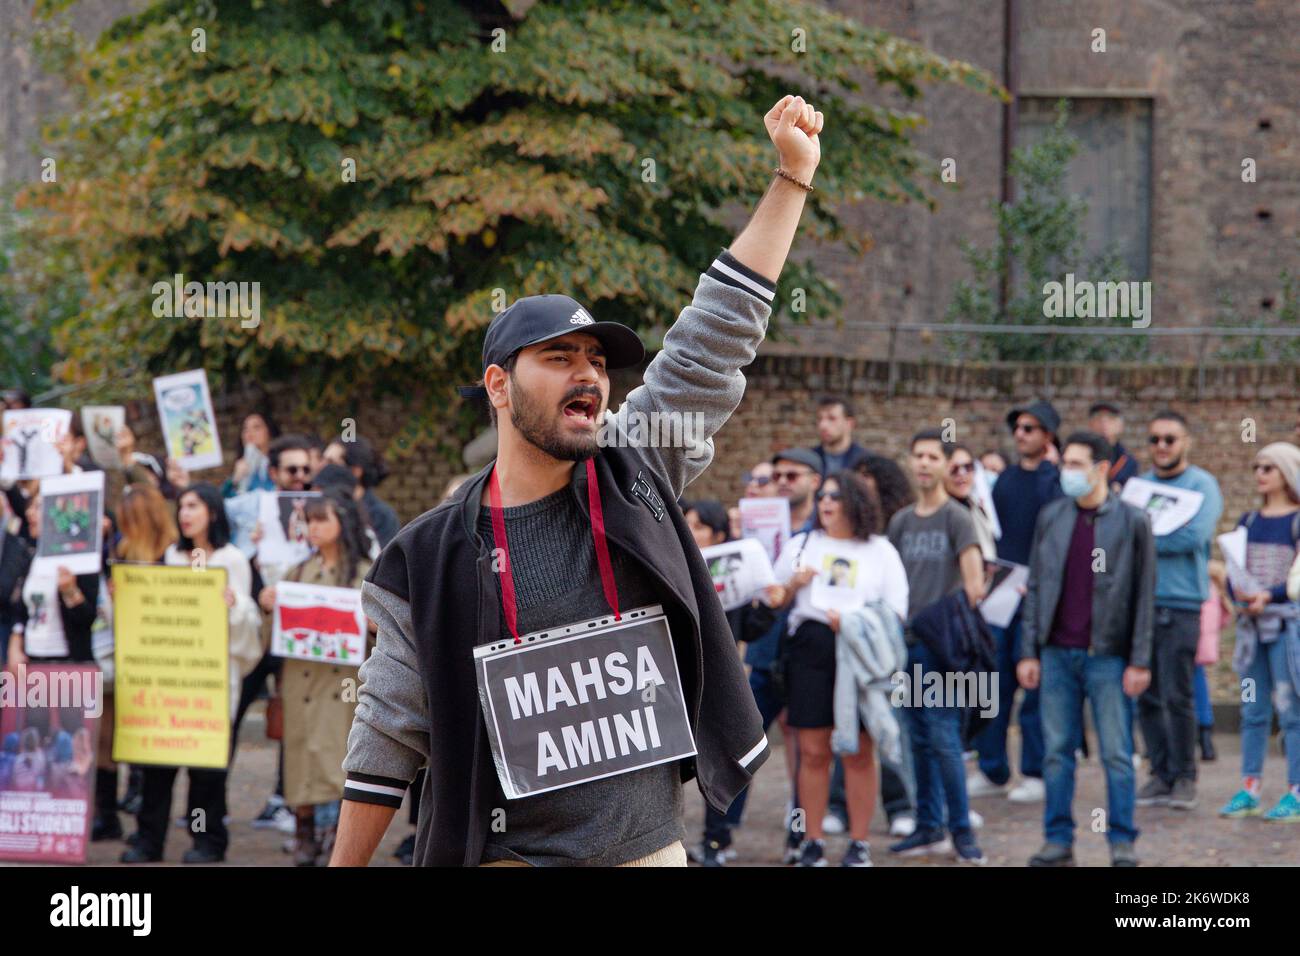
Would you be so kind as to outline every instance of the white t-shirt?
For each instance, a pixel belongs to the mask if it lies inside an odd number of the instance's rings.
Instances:
[[[874,535],[865,542],[857,539],[835,539],[819,529],[794,537],[782,551],[774,569],[778,583],[787,583],[794,573],[796,556],[800,565],[817,570],[813,580],[796,594],[788,620],[788,630],[791,634],[807,619],[829,624],[827,609],[834,609],[842,612],[863,607],[870,602],[883,599],[904,621],[908,616],[908,584],[905,570],[896,550],[884,535]]]
[[[53,566],[30,572],[24,582],[22,593],[28,616],[24,630],[23,649],[26,655],[34,657],[65,657],[69,651],[62,619],[62,614],[57,585],[57,569]]]

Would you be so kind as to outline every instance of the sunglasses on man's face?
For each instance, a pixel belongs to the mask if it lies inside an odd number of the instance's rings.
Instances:
[[[1017,423],[1014,430],[1017,433],[1031,434],[1040,430],[1041,430],[1041,425],[1030,423]]]
[[[1179,441],[1179,436],[1166,434],[1163,435],[1151,434],[1148,439],[1150,445],[1154,446],[1162,444],[1168,446],[1172,446]]]
[[[291,476],[296,476],[300,474],[305,476],[310,474],[310,465],[305,465],[301,466],[295,465],[286,465],[277,470],[282,471]]]
[[[975,464],[973,462],[969,463],[955,464],[950,467],[949,472],[950,476],[955,477],[965,474],[973,474],[975,471]]]
[[[773,479],[777,481],[793,482],[804,476],[811,474],[811,471],[801,471],[797,470],[779,471],[773,471]]]

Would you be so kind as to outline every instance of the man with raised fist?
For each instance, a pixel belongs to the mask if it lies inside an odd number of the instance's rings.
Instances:
[[[742,369],[754,359],[819,158],[823,116],[800,97],[786,95],[763,118],[781,163],[748,225],[708,268],[643,378],[617,411],[608,410],[609,370],[640,365],[645,350],[631,328],[595,317],[574,299],[558,294],[521,298],[493,319],[484,338],[481,393],[498,425],[497,458],[446,502],[405,527],[385,550],[363,587],[366,613],[378,626],[377,648],[365,664],[345,768],[348,779],[332,865],[367,864],[418,769],[427,765],[414,858],[420,865],[685,865],[682,784],[694,777],[708,802],[723,813],[768,755],[768,744],[712,580],[676,501],[713,458],[712,437],[744,395]],[[705,430],[683,442],[647,441],[628,421],[663,420],[689,416]]]

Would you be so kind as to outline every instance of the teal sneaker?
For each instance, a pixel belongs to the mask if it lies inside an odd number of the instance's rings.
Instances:
[[[1289,789],[1276,806],[1264,815],[1264,819],[1269,822],[1300,823],[1300,800]]]
[[[1219,815],[1223,817],[1240,818],[1259,815],[1262,811],[1259,799],[1251,795],[1249,791],[1242,789],[1235,794],[1227,804],[1220,809]]]

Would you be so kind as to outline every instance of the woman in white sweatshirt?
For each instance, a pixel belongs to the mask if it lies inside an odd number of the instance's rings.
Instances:
[[[230,527],[219,491],[211,484],[201,483],[188,487],[178,498],[177,516],[181,539],[165,552],[164,564],[226,569],[228,583],[224,595],[229,617],[231,714],[236,708],[243,675],[251,671],[261,657],[260,613],[252,594],[252,573],[247,559],[230,541]],[[227,769],[190,768],[189,808],[186,817],[192,831],[193,847],[181,857],[185,863],[210,863],[223,861],[229,838],[225,825]],[[177,767],[148,766],[144,770],[138,837],[134,846],[123,855],[122,862],[158,862],[162,857]],[[204,812],[198,817],[192,812],[198,808]]]

